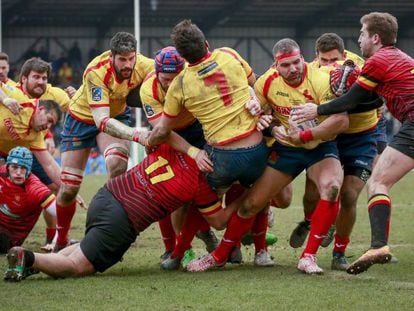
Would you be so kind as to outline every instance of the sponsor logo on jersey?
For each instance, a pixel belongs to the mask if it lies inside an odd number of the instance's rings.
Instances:
[[[217,66],[218,68],[218,63],[216,62],[214,62],[208,65],[208,66],[204,68],[199,71],[198,70],[198,75],[200,76],[204,75],[209,72],[216,68]]]
[[[15,141],[20,139],[20,137],[17,132],[15,128],[14,129],[13,121],[9,118],[7,118],[3,120],[4,125],[8,132],[11,139]]]
[[[91,90],[92,97],[92,101],[93,101],[97,102],[102,100],[102,88],[100,87],[92,87]]]
[[[289,97],[289,94],[284,92],[278,91],[277,90],[276,95],[278,95],[284,97]]]
[[[0,204],[0,212],[1,212],[6,215],[15,219],[21,218],[20,217],[20,216],[11,212],[9,208],[6,204]]]
[[[144,104],[144,108],[146,112],[146,113],[149,117],[154,115],[155,113],[153,109],[150,105]]]

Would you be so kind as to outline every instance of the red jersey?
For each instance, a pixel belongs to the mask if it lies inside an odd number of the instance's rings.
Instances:
[[[375,92],[385,98],[387,102],[387,107],[394,117],[401,122],[414,119],[414,59],[395,47],[390,46],[379,49],[374,55],[367,59],[357,82],[361,87]]]
[[[54,194],[34,175],[31,173],[22,186],[16,185],[10,181],[7,175],[6,165],[0,166],[0,230],[8,235],[13,247],[16,245],[21,245],[36,223],[42,210],[48,207],[55,199]]]
[[[217,195],[209,186],[205,177],[198,169],[194,160],[187,156],[174,150],[168,145],[162,144],[154,152],[150,154],[140,163],[125,173],[109,180],[106,185],[107,188],[120,203],[122,205],[134,227],[137,234],[143,231],[151,224],[163,218],[180,207],[190,203],[197,208],[205,212],[216,209],[221,206]]]

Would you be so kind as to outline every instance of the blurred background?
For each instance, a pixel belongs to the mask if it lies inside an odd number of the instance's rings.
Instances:
[[[357,40],[360,27],[359,20],[361,16],[372,11],[387,11],[398,18],[399,26],[398,46],[412,55],[414,51],[414,29],[412,25],[414,17],[414,0],[377,0],[373,1],[361,0],[329,0],[309,1],[287,0],[139,0],[1,0],[2,30],[1,50],[9,54],[12,68],[16,73],[24,60],[35,55],[39,56],[51,62],[56,72],[63,67],[69,66],[72,70],[72,83],[78,84],[84,66],[95,56],[108,48],[109,40],[114,33],[121,30],[134,33],[135,5],[139,5],[139,17],[141,52],[150,58],[159,49],[171,43],[169,37],[171,29],[176,23],[185,18],[192,19],[205,33],[212,47],[228,46],[237,50],[250,64],[258,74],[263,73],[272,62],[271,50],[275,42],[284,37],[290,37],[296,40],[301,47],[306,60],[312,60],[314,53],[314,43],[316,38],[324,32],[336,32],[344,39],[347,49],[359,53]]]

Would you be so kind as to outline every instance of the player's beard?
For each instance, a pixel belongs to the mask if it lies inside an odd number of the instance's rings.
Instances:
[[[118,80],[126,80],[131,78],[132,74],[132,68],[128,68],[120,69],[115,66],[114,66],[116,74]]]
[[[290,85],[297,85],[301,82],[303,73],[303,71],[297,71],[297,72],[289,76],[288,77],[286,80]]]
[[[46,91],[46,85],[37,85],[31,88],[28,86],[26,87],[27,91],[28,94],[33,98],[38,98],[42,96]]]

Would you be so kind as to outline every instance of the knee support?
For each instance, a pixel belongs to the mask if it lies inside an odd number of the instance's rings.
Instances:
[[[71,200],[75,197],[78,192],[81,185],[83,179],[84,171],[76,168],[68,167],[64,167],[62,168],[61,177],[61,188],[62,196],[68,196],[65,200]]]
[[[125,146],[119,143],[115,143],[111,144],[105,149],[104,154],[105,161],[112,158],[117,158],[127,162],[128,160],[129,153],[128,149],[125,148]]]

